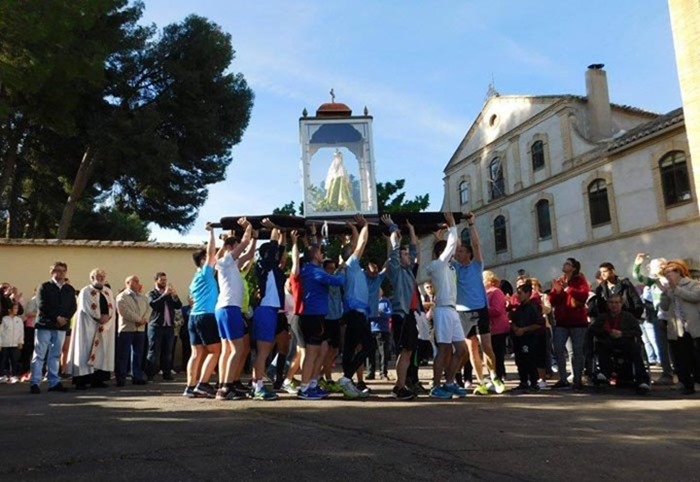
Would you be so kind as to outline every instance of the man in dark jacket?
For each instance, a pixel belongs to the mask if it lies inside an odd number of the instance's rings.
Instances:
[[[611,294],[607,301],[607,309],[605,313],[596,318],[589,328],[595,339],[595,352],[597,356],[600,369],[599,380],[604,382],[610,379],[612,372],[612,359],[614,350],[620,352],[626,361],[632,364],[634,381],[635,385],[640,392],[649,392],[649,376],[644,364],[641,352],[641,330],[638,320],[630,313],[622,309],[623,305],[622,296],[618,294]]]
[[[636,289],[630,280],[626,278],[621,278],[616,274],[614,265],[609,262],[604,262],[599,267],[600,278],[600,283],[595,291],[597,313],[591,313],[596,316],[606,313],[608,309],[607,302],[611,295],[615,294],[620,295],[623,304],[621,309],[633,315],[637,320],[641,319],[644,312],[644,304]]]
[[[71,320],[77,309],[76,294],[74,288],[66,282],[67,264],[59,261],[51,265],[50,272],[52,279],[42,284],[37,291],[37,301],[38,313],[35,323],[35,346],[31,364],[30,393],[35,394],[41,393],[40,387],[43,365],[47,363],[49,391],[54,392],[66,392],[60,381],[59,372],[59,361],[67,330]]]
[[[148,350],[146,364],[146,373],[148,380],[152,381],[156,373],[162,368],[163,380],[172,380],[172,361],[173,346],[175,339],[175,310],[182,309],[182,304],[175,290],[168,284],[166,272],[159,272],[154,275],[155,287],[148,295],[149,301],[152,311],[148,326],[147,336],[148,340]]]

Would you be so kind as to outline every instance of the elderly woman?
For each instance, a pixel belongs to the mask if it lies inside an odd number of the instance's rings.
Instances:
[[[668,282],[668,286],[662,288],[660,307],[668,312],[669,319],[667,332],[670,346],[674,356],[677,372],[680,382],[684,384],[683,394],[689,395],[695,392],[694,384],[700,382],[700,282],[691,279],[688,267],[682,260],[671,260],[664,267],[664,275]]]
[[[90,272],[90,283],[81,290],[78,297],[78,306],[68,355],[67,372],[73,376],[73,383],[77,389],[86,389],[88,384],[95,388],[107,388],[106,382],[110,376],[110,372],[114,370],[115,352],[115,316],[116,312],[115,301],[111,290],[106,284],[106,273],[100,269],[95,269]]]
[[[491,271],[483,271],[483,282],[487,295],[488,311],[491,334],[492,345],[495,357],[495,366],[496,374],[499,380],[505,380],[506,373],[505,364],[505,358],[507,337],[510,332],[510,322],[507,313],[507,306],[506,297],[500,288],[500,284],[501,280]]]
[[[650,293],[652,298],[653,309],[647,311],[647,321],[652,323],[654,330],[658,358],[661,364],[662,374],[654,383],[660,385],[670,385],[674,383],[672,364],[667,334],[669,316],[666,310],[661,309],[660,304],[663,287],[668,285],[663,273],[667,262],[666,258],[653,258],[648,264],[648,277],[642,273],[643,264],[648,257],[645,252],[636,255],[633,267],[633,275],[638,282],[643,283]]]

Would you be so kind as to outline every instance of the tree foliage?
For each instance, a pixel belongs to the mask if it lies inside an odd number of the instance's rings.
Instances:
[[[229,35],[207,19],[193,15],[160,31],[154,26],[138,25],[144,5],[120,0],[54,0],[50,2],[0,1],[0,128],[0,216],[5,218],[9,235],[110,237],[120,235],[101,228],[101,220],[123,230],[124,238],[148,236],[146,226],[150,221],[163,227],[187,231],[208,195],[207,185],[223,180],[226,169],[232,160],[231,148],[239,143],[249,120],[254,95],[241,74],[229,72],[235,53]]]

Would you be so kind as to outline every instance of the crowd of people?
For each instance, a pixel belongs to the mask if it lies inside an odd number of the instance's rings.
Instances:
[[[352,400],[372,396],[367,380],[393,380],[392,396],[403,401],[422,395],[437,399],[506,393],[506,358],[514,356],[518,382],[511,394],[567,389],[583,390],[585,386],[626,385],[646,394],[654,384],[676,386],[684,394],[692,394],[700,380],[700,286],[682,260],[649,259],[644,253],[636,256],[630,279],[619,275],[611,262],[600,263],[595,282],[588,282],[577,259],[565,259],[559,276],[544,290],[540,281],[521,270],[513,286],[485,268],[473,213],[466,214],[470,245],[461,245],[453,215],[446,213],[444,228],[434,233],[431,260],[426,260],[427,281],[418,283],[419,241],[412,225],[407,221],[408,243],[404,243],[400,228],[389,215],[382,216],[389,259],[382,265],[364,258],[370,235],[367,221],[360,214],[347,224],[350,234],[342,238],[338,259],[326,257],[328,242],[312,227],[303,235],[295,230],[286,232],[267,219],[262,222],[271,239],[256,250],[258,233],[245,217],[238,221],[242,235],[224,234],[219,248],[214,228],[208,224],[208,246],[192,255],[196,268],[185,304],[162,271],[153,275],[153,289],[146,293],[139,277],[131,274],[117,290],[108,285],[105,270],[91,270],[88,284],[77,292],[69,282],[66,263],[54,262],[49,277],[28,301],[9,283],[1,284],[0,383],[29,382],[29,393],[40,395],[42,380],[48,381],[48,392],[64,392],[67,379],[78,390],[108,387],[112,378],[117,387],[148,384],[156,379],[173,380],[175,339],[180,338],[186,385],[183,396],[191,398],[276,400],[282,392],[307,400],[321,400],[336,392]],[[432,380],[420,379],[419,367],[432,362]],[[651,381],[649,366],[660,365],[661,376]]]

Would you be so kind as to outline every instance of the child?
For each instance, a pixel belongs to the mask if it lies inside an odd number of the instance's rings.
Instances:
[[[538,340],[535,333],[542,328],[543,319],[531,299],[532,289],[532,284],[528,281],[515,289],[519,304],[511,314],[512,330],[512,337],[515,354],[515,359],[521,384],[516,389],[522,391],[538,391],[538,374],[536,366],[535,355]]]
[[[19,307],[18,303],[13,303],[5,316],[3,316],[0,326],[0,370],[4,373],[0,378],[2,382],[18,383],[19,368],[18,363],[24,340],[24,325],[21,318],[17,315]],[[10,368],[6,373],[5,370],[9,360],[10,364]]]

